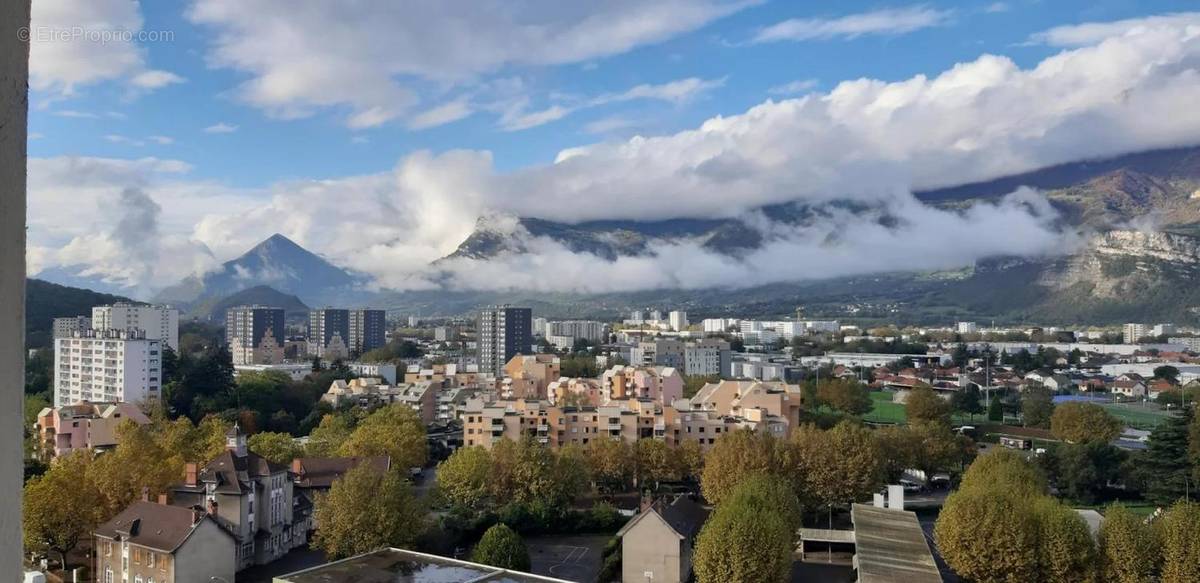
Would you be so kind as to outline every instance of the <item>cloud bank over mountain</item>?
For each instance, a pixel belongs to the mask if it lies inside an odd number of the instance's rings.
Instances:
[[[768,100],[738,115],[713,117],[694,129],[673,134],[599,143],[563,150],[553,162],[508,172],[497,171],[488,151],[417,152],[404,158],[389,172],[329,180],[280,183],[229,208],[204,204],[191,231],[171,231],[207,247],[219,258],[234,256],[276,230],[346,267],[371,274],[382,287],[536,288],[549,290],[600,291],[757,284],[902,269],[958,267],[987,256],[1056,254],[1072,248],[1077,234],[1061,231],[1046,200],[1033,191],[1019,191],[1001,201],[954,212],[922,206],[910,192],[994,178],[1064,162],[1200,143],[1200,16],[1189,14],[1102,26],[1060,27],[1032,40],[1066,48],[1025,70],[1005,56],[984,55],[935,75],[890,82],[872,79],[845,80],[827,93],[811,93],[783,101]],[[478,216],[504,214],[574,223],[593,220],[742,217],[764,235],[764,245],[737,259],[708,251],[694,242],[661,242],[647,255],[610,261],[572,251],[548,239],[529,241],[529,253],[481,261],[455,258],[430,269],[429,263],[447,255],[472,232]],[[825,220],[798,228],[769,220],[756,209],[793,200],[825,210]],[[133,166],[146,194],[158,200],[186,190],[176,172]],[[94,189],[95,176],[75,171],[71,188]],[[828,203],[849,200],[876,213],[852,213]],[[217,187],[205,197],[227,196]],[[30,165],[35,184],[39,162]]]

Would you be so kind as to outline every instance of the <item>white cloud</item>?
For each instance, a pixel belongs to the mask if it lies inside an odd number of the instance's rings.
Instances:
[[[33,3],[30,33],[30,85],[33,90],[60,97],[72,96],[79,87],[107,81],[116,81],[128,84],[132,90],[151,90],[183,80],[178,75],[165,71],[149,69],[146,63],[145,49],[132,40],[144,28],[139,3],[129,0],[40,0]]]
[[[768,89],[768,93],[774,95],[793,95],[806,93],[816,88],[819,83],[816,79],[804,79],[800,80],[796,80],[780,85],[775,86]]]
[[[216,34],[208,57],[212,65],[249,73],[252,77],[236,91],[241,100],[280,118],[306,117],[328,108],[346,112],[346,125],[357,128],[379,125],[408,114],[418,101],[416,81],[457,84],[512,67],[583,63],[621,53],[699,28],[754,2],[730,2],[719,0],[668,0],[650,3],[632,0],[592,3],[564,3],[541,0],[480,0],[465,11],[452,3],[437,2],[418,4],[304,2],[301,9],[291,0],[196,0],[187,13],[192,22],[210,27]]]
[[[688,102],[702,94],[723,86],[727,79],[704,79],[692,77],[659,84],[642,84],[618,93],[610,93],[583,99],[573,99],[568,103],[554,104],[540,110],[528,111],[529,99],[523,98],[512,101],[503,112],[500,122],[501,127],[507,131],[519,131],[557,121],[579,111],[611,104],[640,100],[658,100],[678,105]]]
[[[897,35],[946,24],[954,13],[949,10],[939,10],[923,5],[900,8],[890,8],[832,18],[815,18],[789,19],[764,28],[755,35],[752,42],[758,43],[789,41],[827,40],[836,38],[851,39],[866,35]]]
[[[1062,25],[1031,35],[1028,41],[1031,44],[1043,44],[1061,47],[1076,47],[1095,44],[1109,38],[1132,34],[1139,34],[1147,30],[1162,27],[1190,27],[1200,26],[1200,11],[1161,15],[1108,22],[1095,22],[1072,25]]]
[[[206,133],[215,134],[223,134],[236,132],[239,128],[239,126],[230,124],[223,122],[218,123],[207,127],[202,130]]]
[[[637,126],[636,122],[620,115],[614,115],[595,120],[584,125],[584,133],[602,135],[628,129]]]
[[[1006,2],[999,1],[1001,2],[994,2],[988,5],[984,8],[984,12],[989,13],[1002,13],[1007,12],[1011,10],[1011,6]]]
[[[454,122],[470,116],[473,112],[471,105],[465,97],[461,97],[415,115],[408,122],[408,128],[413,129],[426,129]]]
[[[160,145],[170,145],[174,144],[175,140],[169,136],[153,135],[155,136],[150,136],[146,139]]]
[[[122,144],[136,146],[144,146],[146,142],[118,134],[108,134],[103,137],[106,141],[117,144]]]
[[[51,113],[57,116],[61,117],[83,119],[98,119],[99,117],[97,114],[89,112],[74,110],[58,110]]]

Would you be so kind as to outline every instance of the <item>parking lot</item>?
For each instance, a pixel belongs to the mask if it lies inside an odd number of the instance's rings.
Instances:
[[[531,571],[535,574],[554,577],[581,583],[594,583],[602,565],[602,552],[610,537],[606,535],[580,535],[578,536],[558,536],[530,537],[525,539],[531,559]]]

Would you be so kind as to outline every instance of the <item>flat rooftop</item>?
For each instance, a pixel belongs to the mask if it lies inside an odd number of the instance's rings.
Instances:
[[[874,507],[870,505],[854,504],[851,510],[856,548],[855,560],[859,583],[940,583],[942,579],[920,524],[913,512]]]
[[[561,579],[546,577],[433,555],[392,548],[364,554],[274,578],[274,583],[571,583]]]

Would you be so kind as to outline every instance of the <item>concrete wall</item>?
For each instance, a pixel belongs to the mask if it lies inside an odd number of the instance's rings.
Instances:
[[[21,511],[23,425],[24,327],[26,174],[30,0],[10,0],[0,3],[0,426],[3,432],[0,438],[0,496],[9,502],[0,505],[0,572],[12,581],[22,568]]]
[[[684,561],[681,556],[681,545],[678,535],[656,514],[649,514],[641,518],[622,538],[622,581],[630,582],[643,581],[652,581],[656,583],[679,583],[684,580],[687,574],[682,571]],[[653,572],[652,578],[645,577],[647,572]]]

